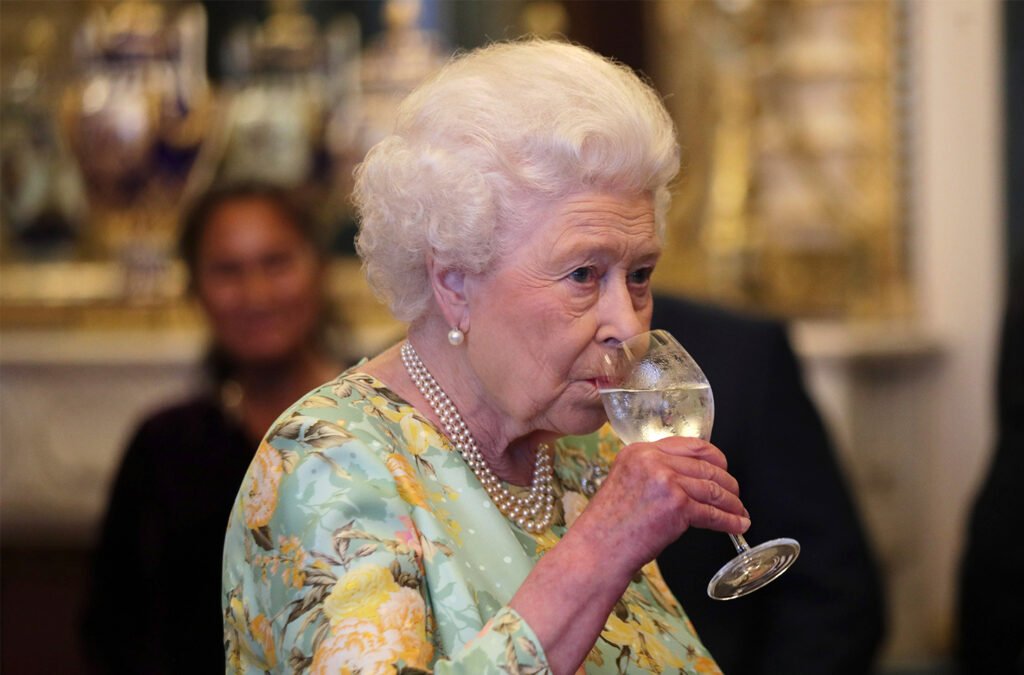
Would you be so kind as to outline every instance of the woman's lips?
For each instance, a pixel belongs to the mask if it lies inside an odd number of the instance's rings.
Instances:
[[[599,377],[586,379],[585,381],[589,387],[588,396],[592,396],[599,399],[601,395],[601,391],[604,389],[610,388],[610,382],[607,378]]]

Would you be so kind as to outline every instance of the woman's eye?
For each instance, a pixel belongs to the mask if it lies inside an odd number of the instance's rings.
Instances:
[[[630,272],[629,277],[629,282],[633,284],[643,285],[649,281],[653,273],[653,267],[644,267]]]
[[[291,266],[293,256],[282,253],[278,253],[266,257],[263,262],[265,269],[271,273],[280,273],[287,270]]]
[[[593,280],[595,275],[594,269],[591,267],[581,267],[574,270],[569,274],[569,278],[573,281],[579,283],[587,283]]]

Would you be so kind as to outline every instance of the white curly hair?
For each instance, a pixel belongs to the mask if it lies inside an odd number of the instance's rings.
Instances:
[[[428,254],[442,267],[481,273],[503,250],[505,235],[532,223],[545,205],[582,191],[601,190],[652,195],[660,235],[669,205],[668,185],[679,169],[679,151],[673,123],[657,93],[630,69],[582,47],[561,42],[532,40],[493,44],[455,57],[440,73],[410,94],[400,107],[394,132],[373,147],[356,170],[354,200],[361,224],[356,244],[370,285],[399,321],[415,321],[429,309],[431,294],[426,265]]]

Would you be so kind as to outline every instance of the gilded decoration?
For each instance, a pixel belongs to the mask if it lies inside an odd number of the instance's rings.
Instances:
[[[383,32],[365,41],[355,16],[314,17],[307,2],[279,0],[267,4],[267,18],[235,26],[217,46],[222,78],[207,81],[208,19],[200,3],[143,1],[66,3],[67,12],[41,12],[37,3],[4,0],[2,85],[3,199],[0,229],[0,312],[4,328],[162,326],[198,323],[198,315],[183,296],[183,274],[172,253],[175,223],[188,197],[219,178],[255,178],[286,183],[309,198],[336,254],[332,268],[341,312],[355,328],[392,329],[396,326],[372,296],[351,253],[353,222],[348,199],[353,165],[389,124],[398,100],[439,65],[452,50],[437,34],[422,29],[417,0],[380,2]],[[644,4],[648,71],[677,122],[684,155],[663,265],[654,280],[663,288],[790,317],[895,318],[909,315],[903,138],[905,4],[897,0],[657,0]],[[572,38],[569,14],[558,2],[520,3],[522,24],[542,34],[551,25]]]
[[[651,5],[651,73],[678,125],[683,153],[682,177],[671,212],[668,256],[677,262],[660,271],[660,284],[731,304],[793,317],[893,318],[908,314],[904,164],[901,127],[907,95],[903,88],[905,5],[897,0],[661,0]]]

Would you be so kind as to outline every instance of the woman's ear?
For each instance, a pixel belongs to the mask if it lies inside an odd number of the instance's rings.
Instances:
[[[469,320],[469,305],[466,290],[466,275],[464,271],[453,268],[445,268],[437,265],[432,256],[428,256],[427,265],[428,275],[435,299],[448,325],[453,328],[458,328],[464,332],[468,330]]]

